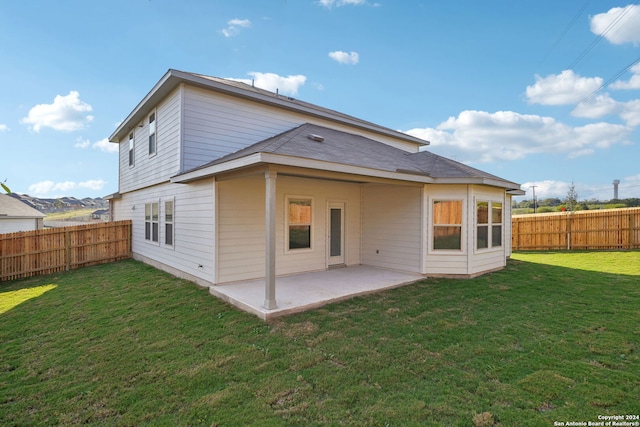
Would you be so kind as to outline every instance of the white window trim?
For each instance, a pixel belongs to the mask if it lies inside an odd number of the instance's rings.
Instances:
[[[158,119],[157,112],[155,109],[147,115],[148,126],[147,149],[149,157],[156,156],[158,151],[158,129],[157,125]],[[152,134],[154,135],[154,152],[149,152],[150,146],[149,140]],[[152,115],[154,119],[152,123],[150,120]],[[153,132],[150,131],[153,125]]]
[[[504,246],[505,219],[504,210],[505,203],[501,200],[483,199],[478,199],[474,201],[474,239],[473,243],[474,249],[474,253],[483,253],[503,250]],[[477,209],[478,203],[483,203],[483,202],[488,204],[488,223],[481,224],[488,227],[487,240],[487,248],[478,248],[477,245],[479,222],[478,224]],[[498,203],[502,205],[502,216],[500,226],[501,224],[501,246],[493,246],[493,226],[498,224],[493,222],[492,209],[493,211],[493,203]]]
[[[176,210],[175,197],[164,199],[162,204],[163,208],[163,237],[162,241],[164,246],[171,249],[175,249],[175,221],[176,215],[175,217]],[[166,206],[167,202],[172,202],[172,221],[167,223],[166,218]],[[172,234],[171,238],[172,243],[170,244],[166,243],[166,226],[168,223],[172,224]]]
[[[157,201],[148,202],[144,204],[144,233],[143,238],[144,236],[144,241],[148,243],[157,246],[161,245],[160,244],[160,200],[155,200]],[[156,241],[153,240],[153,223],[154,225],[153,216],[153,205],[156,204],[158,208],[158,220],[154,223],[158,224],[158,240]],[[151,238],[147,239],[146,234],[146,230],[147,218],[146,211],[147,205],[150,205],[150,222],[149,220],[150,226],[150,237]]]
[[[466,246],[467,244],[466,239],[467,233],[465,223],[467,216],[467,202],[466,198],[462,196],[454,197],[449,197],[431,196],[429,199],[429,210],[428,219],[429,230],[428,253],[433,254],[438,254],[443,255],[447,254],[452,255],[462,255],[466,254]],[[461,245],[460,249],[434,249],[434,229],[438,226],[448,226],[444,224],[440,224],[436,225],[433,218],[434,204],[443,201],[458,201],[462,203],[462,213],[461,224],[450,224],[450,226],[461,226]]]
[[[315,201],[312,196],[296,195],[285,195],[284,212],[284,254],[295,254],[310,253],[315,251],[314,239],[315,231],[314,233],[315,211]],[[310,248],[299,248],[289,249],[289,220],[288,209],[290,200],[309,200],[311,204],[310,240]]]
[[[132,130],[129,135],[129,140],[128,138],[129,145],[127,155],[127,160],[130,168],[133,168],[135,165],[135,130]]]

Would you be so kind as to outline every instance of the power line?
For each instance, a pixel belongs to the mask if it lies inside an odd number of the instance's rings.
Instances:
[[[640,57],[638,57],[628,65],[622,69],[617,72],[614,76],[610,78],[587,96],[581,100],[578,104],[580,104],[584,102],[616,80],[630,69],[635,65],[640,62]]]
[[[591,2],[591,0],[587,0],[578,11],[571,20],[560,35],[548,50],[544,56],[541,62],[544,62],[558,45],[562,41],[569,31],[577,21],[578,19]]]
[[[627,14],[631,7],[627,6],[614,20],[610,22],[603,32],[597,36],[578,56],[566,69],[572,69],[604,38],[623,17]],[[633,3],[637,4],[638,2]]]

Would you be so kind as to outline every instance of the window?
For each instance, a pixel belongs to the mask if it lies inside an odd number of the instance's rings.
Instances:
[[[154,155],[156,152],[156,131],[155,112],[149,116],[149,138],[148,136],[149,142],[149,155]]]
[[[433,201],[433,250],[461,250],[462,236],[462,200],[451,200],[449,201]]]
[[[502,203],[498,202],[492,202],[492,216],[491,214],[492,222],[492,247],[502,247]]]
[[[287,248],[290,250],[301,249],[311,249],[311,233],[312,211],[312,199],[291,198],[287,200],[287,224],[288,244]]]
[[[486,249],[492,247],[502,247],[502,202],[491,202],[481,201],[476,203],[476,220],[477,224],[476,249]]]
[[[159,203],[149,203],[145,204],[145,240],[154,242],[158,242],[158,225],[159,215]]]
[[[174,236],[173,232],[174,210],[174,204],[173,200],[169,201],[165,201],[165,210],[164,214],[165,230],[165,245],[173,246],[173,240]]]
[[[129,135],[129,145],[128,156],[129,166],[133,166],[134,164],[134,134],[132,131]]]
[[[476,207],[477,228],[476,245],[476,249],[481,249],[488,248],[489,228],[489,215],[488,211],[489,207],[489,202],[477,202]]]

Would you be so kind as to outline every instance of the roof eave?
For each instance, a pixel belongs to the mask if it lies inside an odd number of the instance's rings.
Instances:
[[[330,162],[319,160],[304,158],[268,153],[256,153],[244,157],[213,165],[177,175],[171,178],[171,183],[187,183],[202,179],[209,178],[221,174],[260,164],[267,164],[297,167],[314,170],[343,173],[353,175],[377,178],[382,178],[423,183],[433,183],[433,179],[423,174],[409,174],[405,172],[395,172]]]
[[[159,102],[181,83],[186,83],[261,103],[275,106],[292,111],[304,113],[308,115],[329,120],[343,124],[404,140],[422,146],[428,146],[430,142],[407,134],[346,115],[338,113],[334,114],[324,109],[314,108],[314,104],[304,103],[305,105],[293,103],[294,99],[286,96],[280,96],[271,92],[262,93],[250,91],[193,74],[173,69],[169,69],[165,74],[118,127],[109,138],[109,141],[118,143],[143,120],[152,107]]]
[[[120,124],[109,138],[110,142],[118,143],[142,121],[150,107],[147,105],[154,105],[167,95],[181,82],[174,76],[175,70],[170,69],[163,76]]]
[[[467,184],[486,185],[488,186],[505,188],[509,194],[517,195],[521,195],[520,192],[525,193],[520,189],[520,185],[512,182],[493,178],[481,177],[451,177],[447,178],[435,178],[435,183],[440,184]]]

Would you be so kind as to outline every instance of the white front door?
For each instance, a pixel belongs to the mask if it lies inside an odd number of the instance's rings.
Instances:
[[[345,206],[345,202],[329,202],[328,207],[328,237],[327,241],[328,259],[328,266],[333,266],[341,264],[345,264],[345,244],[344,239],[345,219],[344,221]]]

